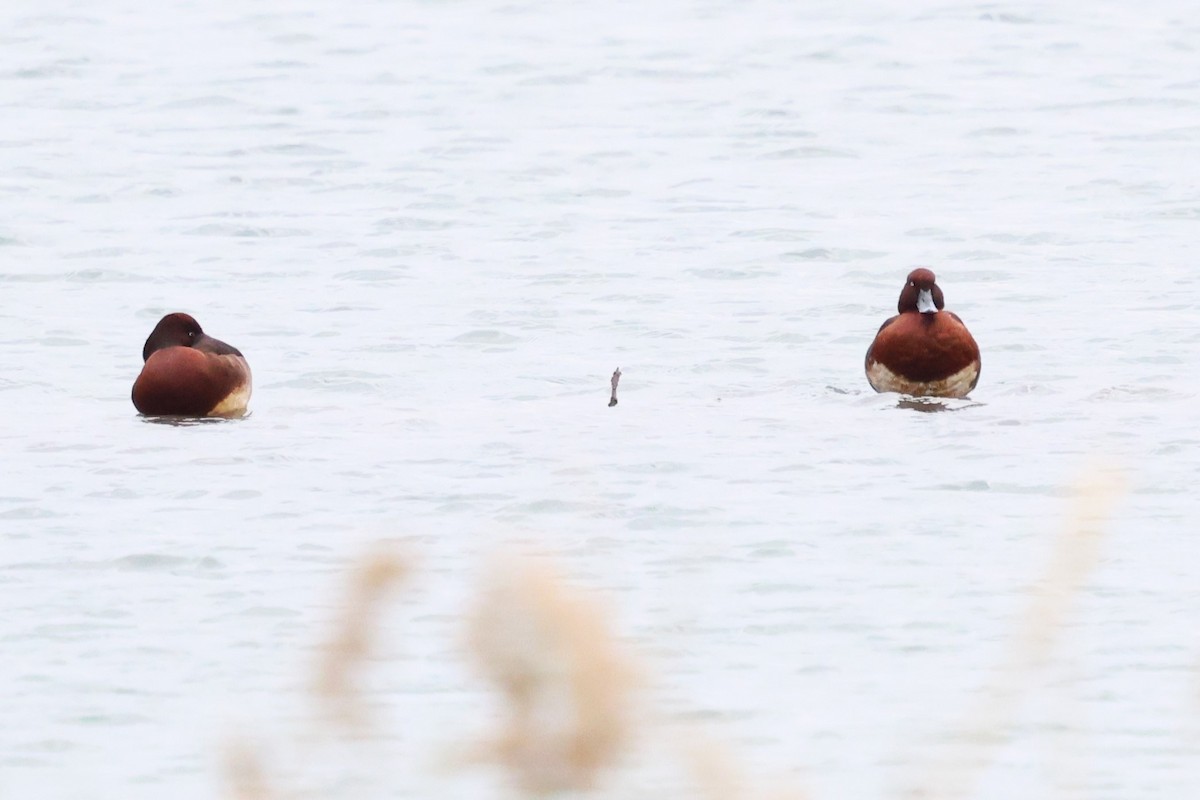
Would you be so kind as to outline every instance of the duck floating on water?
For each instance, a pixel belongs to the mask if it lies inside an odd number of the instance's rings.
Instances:
[[[944,296],[931,269],[917,268],[910,273],[899,297],[898,314],[884,322],[866,353],[865,370],[870,385],[878,392],[897,392],[909,395],[958,398],[964,397],[977,386],[981,368],[979,347],[963,322],[956,314],[944,310]]]
[[[144,365],[132,388],[132,402],[140,413],[152,416],[239,416],[245,413],[252,389],[251,373],[247,361],[239,350],[222,341],[205,334],[197,321],[186,313],[171,313],[161,319],[146,341],[143,351]]]

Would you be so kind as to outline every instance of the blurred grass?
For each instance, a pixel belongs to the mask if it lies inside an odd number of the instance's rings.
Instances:
[[[522,796],[637,796],[637,765],[648,757],[667,760],[687,789],[678,793],[712,800],[807,799],[814,795],[789,787],[767,792],[750,779],[729,747],[704,738],[699,731],[659,718],[646,703],[646,677],[614,634],[604,602],[571,586],[545,559],[498,558],[477,588],[473,605],[463,618],[467,652],[502,708],[498,728],[458,750],[451,762],[455,770],[493,768],[507,776],[507,783]],[[1078,596],[1099,562],[1105,522],[1125,488],[1120,474],[1096,469],[1081,482],[1044,573],[1036,580],[993,680],[974,695],[980,699],[951,730],[952,740],[962,745],[959,755],[929,768],[900,795],[925,800],[960,800],[971,797],[1010,731],[1024,693],[1048,662]],[[379,619],[390,593],[402,587],[413,569],[407,555],[382,548],[363,558],[350,572],[340,613],[318,658],[312,682],[314,700],[323,711],[324,724],[348,732],[361,731],[367,721],[357,681],[376,648]],[[239,800],[336,796],[304,785],[293,774],[269,777],[261,752],[243,742],[229,746],[223,766],[230,799]]]

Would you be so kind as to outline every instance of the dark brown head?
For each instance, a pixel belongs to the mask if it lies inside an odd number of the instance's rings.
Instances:
[[[934,314],[944,308],[944,297],[941,289],[936,285],[936,277],[931,270],[924,268],[919,268],[912,271],[908,276],[907,281],[900,295],[898,303],[898,311],[902,314],[906,312],[917,311],[927,314]]]
[[[177,312],[163,316],[146,341],[143,350],[143,360],[147,361],[154,352],[171,347],[182,346],[222,355],[241,355],[240,351],[223,342],[205,334],[196,320],[188,314]]]

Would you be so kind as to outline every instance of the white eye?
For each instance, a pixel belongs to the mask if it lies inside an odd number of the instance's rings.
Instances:
[[[912,287],[915,287],[915,282],[910,281],[908,285]]]

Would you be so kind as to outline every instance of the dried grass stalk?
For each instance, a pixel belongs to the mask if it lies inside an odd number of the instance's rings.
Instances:
[[[997,747],[1004,742],[1017,712],[1019,699],[1032,683],[1034,673],[1048,661],[1074,600],[1099,562],[1105,522],[1123,492],[1124,480],[1117,472],[1095,470],[1082,481],[1078,489],[1072,511],[1057,542],[1046,573],[1033,585],[1031,601],[1017,629],[1010,652],[993,685],[982,690],[984,700],[957,730],[962,741],[977,744],[973,757],[959,759],[909,793],[910,798],[966,798],[977,778],[989,765]]]
[[[363,715],[354,680],[358,670],[370,655],[373,640],[385,596],[407,576],[409,569],[407,561],[393,552],[380,551],[365,558],[351,574],[344,609],[329,641],[322,650],[315,677],[315,691],[335,718],[349,725],[362,724]]]
[[[276,795],[269,789],[259,753],[245,742],[237,741],[229,744],[225,749],[224,772],[229,786],[231,800],[270,800]]]
[[[522,790],[534,794],[593,788],[601,772],[616,761],[631,738],[631,696],[635,673],[610,633],[605,614],[597,604],[568,589],[551,569],[529,562],[504,564],[481,595],[469,625],[469,645],[488,678],[500,690],[508,717],[503,727],[481,750],[477,757],[498,762],[509,770]]]
[[[709,740],[688,736],[688,741],[683,753],[685,763],[696,784],[698,797],[704,800],[806,800],[808,795],[795,788],[780,788],[770,791],[765,791],[751,785],[741,764],[736,760],[728,747],[719,745]]]

